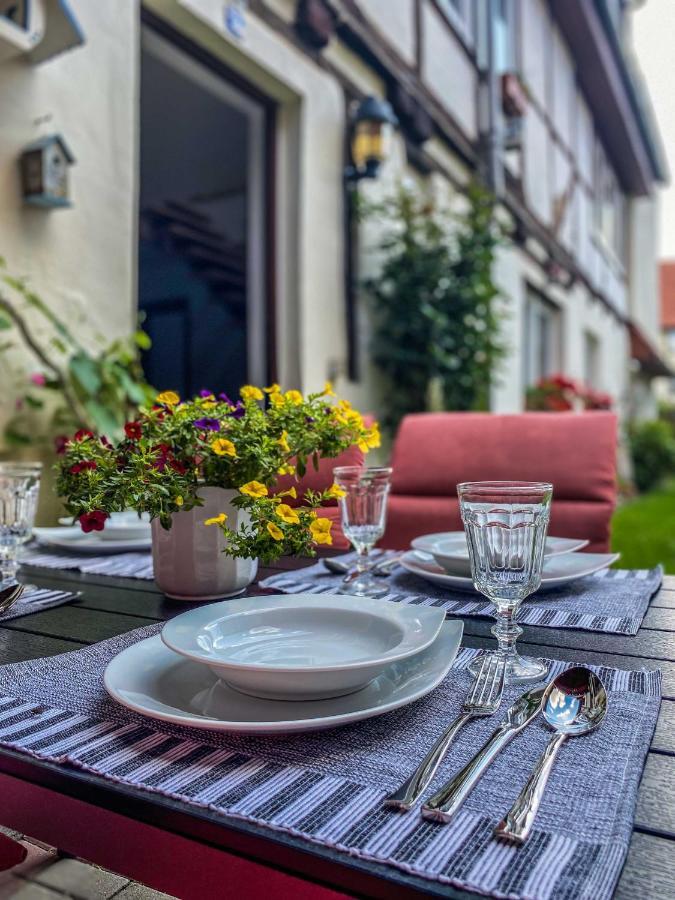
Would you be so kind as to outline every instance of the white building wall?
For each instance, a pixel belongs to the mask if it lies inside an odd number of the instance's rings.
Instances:
[[[72,323],[85,316],[88,329],[110,337],[129,333],[136,318],[135,277],[136,185],[138,65],[134,48],[138,35],[138,12],[135,0],[121,0],[113,4],[73,0],[72,7],[86,37],[85,45],[34,67],[20,58],[0,63],[0,251],[12,273],[29,275],[32,288],[46,300],[54,311]],[[72,208],[48,210],[25,206],[21,198],[19,156],[23,148],[40,136],[61,132],[77,160],[70,172]]]

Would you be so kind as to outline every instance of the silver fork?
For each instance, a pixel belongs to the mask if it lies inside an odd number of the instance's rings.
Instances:
[[[467,722],[476,717],[490,715],[498,710],[503,695],[505,666],[504,661],[495,654],[490,654],[485,656],[473,685],[463,705],[461,714],[450,724],[424,758],[418,767],[399,789],[384,799],[384,804],[402,811],[409,810],[430,783],[456,735]]]

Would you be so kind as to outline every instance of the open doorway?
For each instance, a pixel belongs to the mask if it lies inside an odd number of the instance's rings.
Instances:
[[[263,104],[185,50],[144,25],[141,52],[139,238],[138,271],[139,307],[153,344],[143,359],[147,379],[159,389],[173,389],[186,396],[205,388],[234,394],[242,383],[265,381],[270,373],[267,334],[269,322],[267,231],[268,111]]]

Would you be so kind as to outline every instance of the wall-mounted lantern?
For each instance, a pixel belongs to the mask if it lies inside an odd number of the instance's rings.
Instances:
[[[352,164],[345,169],[345,179],[353,182],[365,178],[376,178],[381,165],[390,153],[392,131],[398,122],[389,101],[370,96],[360,102],[354,115],[350,147]]]
[[[42,138],[28,145],[21,154],[22,191],[25,203],[46,208],[62,208],[71,206],[69,196],[68,169],[76,161],[62,135],[54,134]]]

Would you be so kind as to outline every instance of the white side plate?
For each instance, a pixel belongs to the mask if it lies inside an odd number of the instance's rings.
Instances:
[[[390,665],[375,679],[360,691],[335,699],[292,703],[248,697],[220,682],[209,668],[175,654],[157,636],[140,642],[124,650],[110,662],[104,674],[104,684],[111,697],[123,705],[151,718],[187,726],[219,731],[270,734],[322,730],[378,716],[411,703],[432,691],[446,676],[459,649],[464,625],[459,619],[444,622],[435,642],[421,653]]]
[[[538,592],[550,590],[607,568],[621,556],[617,553],[612,554],[569,553],[547,559],[544,563],[542,582]],[[419,551],[409,551],[400,560],[401,566],[410,572],[423,578],[432,583],[449,589],[475,592],[471,578],[448,574],[443,568],[438,565],[430,555]]]
[[[33,534],[38,543],[42,546],[48,548],[92,555],[108,555],[125,552],[150,550],[152,543],[150,537],[132,540],[102,539],[99,532],[92,532],[86,535],[77,525],[55,528],[33,528]]]

